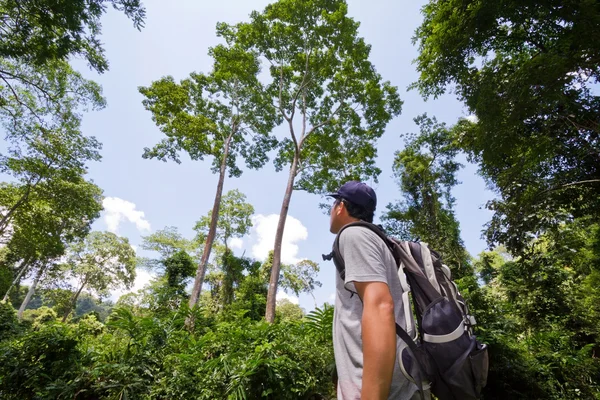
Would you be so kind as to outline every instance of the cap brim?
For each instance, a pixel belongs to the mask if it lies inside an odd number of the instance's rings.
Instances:
[[[331,194],[327,194],[324,196],[328,197],[332,197],[338,199],[336,198],[341,198],[341,195],[337,193],[333,193]]]

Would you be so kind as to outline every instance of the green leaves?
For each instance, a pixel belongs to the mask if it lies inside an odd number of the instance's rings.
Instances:
[[[275,164],[278,171],[298,158],[298,170],[291,173],[299,178],[294,188],[316,193],[334,190],[343,180],[376,178],[380,171],[373,163],[376,153],[374,141],[382,135],[388,122],[400,112],[401,104],[396,88],[388,82],[384,82],[368,60],[370,48],[358,34],[358,23],[347,16],[347,4],[343,1],[305,1],[280,1],[267,6],[262,13],[253,12],[250,22],[231,26],[221,23],[219,32],[224,36],[255,52],[269,68],[269,80],[262,95],[265,101],[273,105],[286,123],[290,135],[281,142]]]
[[[493,394],[500,391],[515,398],[558,398],[572,399],[597,396],[598,387],[594,379],[600,369],[600,364],[590,351],[597,347],[599,335],[598,315],[599,293],[596,286],[588,286],[595,278],[597,262],[598,225],[584,220],[576,220],[534,239],[524,256],[509,258],[502,249],[481,254],[475,264],[486,284],[469,293],[469,299],[479,325],[478,336],[490,345],[490,350],[494,357],[486,390]]]
[[[600,111],[600,99],[593,86],[600,76],[598,44],[586,38],[600,34],[597,22],[600,12],[595,2],[523,2],[431,1],[424,9],[425,20],[416,33],[415,41],[419,43],[420,54],[416,61],[420,79],[413,85],[426,97],[440,95],[453,86],[458,97],[479,120],[476,124],[465,121],[458,124],[459,145],[480,168],[480,173],[497,193],[499,198],[487,206],[494,211],[494,218],[486,231],[489,244],[506,244],[510,250],[524,251],[532,237],[553,228],[570,217],[597,216],[600,176],[598,172],[600,139],[597,116]]]
[[[418,238],[440,253],[445,263],[453,268],[454,279],[472,275],[468,254],[461,238],[459,224],[454,214],[454,200],[452,190],[458,183],[456,175],[461,166],[456,160],[458,149],[454,141],[453,132],[443,123],[438,123],[435,117],[431,118],[424,114],[415,118],[415,122],[419,127],[420,131],[418,135],[409,135],[404,150],[396,152],[393,169],[404,198],[395,205],[388,205],[388,212],[383,216],[387,229],[392,233],[405,240],[414,240]]]
[[[268,135],[276,122],[273,109],[262,102],[258,95],[263,89],[257,78],[259,67],[253,53],[245,51],[236,46],[228,47],[221,45],[211,49],[210,53],[214,58],[213,70],[208,74],[194,73],[177,84],[172,77],[167,77],[139,89],[145,98],[143,102],[146,109],[152,112],[152,118],[166,137],[152,149],[145,148],[144,158],[155,158],[165,161],[169,159],[180,163],[180,152],[186,152],[192,160],[202,160],[207,156],[213,156],[213,171],[218,171],[226,151],[227,155],[226,164],[231,176],[239,176],[241,171],[236,163],[236,156],[242,156],[249,168],[260,168],[268,159],[266,155],[276,142]]]
[[[250,204],[246,202],[246,196],[238,190],[234,189],[229,191],[222,197],[219,209],[219,218],[217,222],[217,226],[216,237],[223,245],[227,246],[230,239],[235,238],[240,238],[247,234],[252,226],[252,222],[251,218],[254,213],[254,207]],[[199,239],[203,237],[208,231],[210,225],[212,209],[207,215],[202,217],[196,224],[194,228],[198,233]]]
[[[106,295],[108,289],[114,289],[121,286],[130,287],[135,279],[135,268],[136,264],[135,253],[127,238],[117,236],[110,232],[92,232],[82,241],[72,244],[68,250],[65,264],[67,274],[78,280],[81,287],[94,292],[101,296]]]
[[[101,73],[109,67],[99,37],[101,33],[100,17],[106,12],[107,4],[122,12],[133,21],[137,30],[144,26],[145,9],[139,0],[120,0],[64,1],[60,0],[48,2],[9,0],[1,0],[0,5],[0,12],[3,16],[3,33],[0,43],[0,57],[4,59],[13,59],[25,64],[41,66],[54,61],[65,61],[72,57],[80,56],[86,59],[92,68]]]

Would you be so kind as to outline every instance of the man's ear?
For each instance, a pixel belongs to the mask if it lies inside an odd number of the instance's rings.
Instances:
[[[339,205],[338,203],[337,211],[336,211],[339,216],[342,212],[342,211],[346,209],[344,202],[340,201]]]

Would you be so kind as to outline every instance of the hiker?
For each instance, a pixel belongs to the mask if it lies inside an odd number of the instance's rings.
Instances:
[[[421,399],[416,385],[408,381],[399,368],[397,357],[401,342],[396,333],[396,323],[406,329],[401,285],[395,260],[385,242],[371,230],[360,226],[352,226],[343,230],[339,238],[339,250],[345,264],[345,277],[336,274],[336,296],[333,333],[334,350],[338,381],[337,394],[339,400],[387,400]],[[375,191],[363,182],[351,181],[341,186],[337,192],[329,195],[335,199],[330,211],[330,232],[337,235],[345,225],[359,221],[372,223],[377,202]]]

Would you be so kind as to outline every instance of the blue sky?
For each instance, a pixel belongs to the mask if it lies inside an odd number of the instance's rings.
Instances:
[[[185,236],[192,237],[194,223],[211,209],[217,180],[210,170],[210,160],[195,163],[184,156],[182,164],[141,159],[143,148],[153,146],[163,137],[152,121],[150,113],[144,110],[137,88],[167,75],[172,75],[177,80],[185,78],[193,71],[209,72],[212,62],[207,53],[209,47],[218,43],[214,28],[218,21],[233,23],[246,20],[252,10],[262,10],[269,2],[265,0],[224,0],[216,2],[203,2],[192,0],[144,1],[147,11],[146,27],[140,32],[136,31],[129,20],[121,14],[111,10],[103,19],[103,41],[111,70],[99,76],[88,70],[80,61],[75,63],[85,75],[101,84],[108,102],[106,109],[84,115],[83,133],[97,137],[103,144],[103,161],[90,166],[90,176],[103,190],[107,198],[104,216],[93,226],[99,230],[109,229],[128,237],[133,245],[139,245],[142,236],[167,226],[176,226]],[[416,91],[407,92],[407,86],[418,78],[413,63],[418,51],[410,41],[421,19],[420,9],[424,2],[380,0],[349,0],[349,14],[361,23],[360,33],[372,47],[371,59],[380,74],[399,88],[404,105],[401,116],[390,123],[378,146],[378,163],[383,172],[375,187],[379,199],[378,216],[388,203],[395,201],[400,195],[391,175],[394,152],[402,148],[401,134],[417,130],[412,118],[425,112],[449,124],[467,115],[464,107],[451,96],[425,102]],[[317,207],[322,197],[296,191],[292,196],[284,248],[284,261],[307,258],[320,263],[319,281],[324,285],[314,293],[318,304],[333,300],[335,267],[330,263],[321,261],[321,254],[329,251],[334,237],[328,232],[328,217]],[[226,179],[225,190],[240,189],[256,209],[255,227],[236,250],[247,255],[260,257],[272,247],[272,239],[286,184],[287,171],[276,173],[271,163],[259,171],[245,171],[241,178]],[[485,243],[481,238],[482,226],[492,215],[482,207],[492,195],[485,187],[474,166],[466,165],[459,175],[460,184],[455,191],[457,216],[461,224],[462,236],[470,253],[475,255],[485,249]],[[310,295],[301,295],[299,304],[309,311],[315,306]],[[141,273],[136,288],[148,280],[148,274]]]

